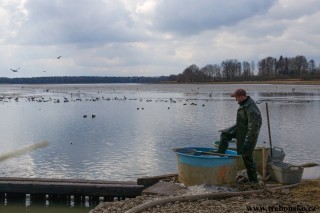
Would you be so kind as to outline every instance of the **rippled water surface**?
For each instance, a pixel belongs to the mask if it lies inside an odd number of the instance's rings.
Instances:
[[[140,176],[157,175],[177,172],[175,154],[171,149],[175,147],[194,146],[211,147],[213,142],[219,139],[219,130],[232,125],[235,121],[238,104],[229,96],[237,87],[243,87],[258,103],[264,119],[258,143],[269,142],[266,114],[266,101],[269,107],[272,141],[273,145],[283,148],[286,153],[285,161],[292,163],[319,162],[320,100],[320,86],[274,85],[228,85],[190,84],[179,85],[173,84],[100,84],[98,85],[0,85],[0,112],[1,118],[0,127],[1,143],[0,156],[32,144],[48,141],[49,146],[18,156],[13,156],[0,162],[0,177],[42,177],[117,180],[135,180]]]
[[[228,95],[240,85],[222,85],[130,84],[103,84],[99,85],[0,85],[0,107],[1,119],[0,126],[1,144],[0,155],[12,152],[22,147],[47,140],[50,146],[19,156],[13,157],[1,162],[0,167],[0,176],[74,178],[118,180],[134,180],[139,177],[147,175],[158,175],[167,173],[176,172],[176,160],[171,148],[187,146],[212,146],[212,142],[219,139],[219,130],[235,123],[236,111],[238,104]],[[269,107],[272,141],[273,145],[281,147],[286,151],[286,161],[300,163],[312,161],[319,162],[319,139],[318,135],[320,123],[320,95],[319,86],[265,85],[242,85],[258,103],[264,119],[259,141],[269,143],[266,114],[266,101]]]

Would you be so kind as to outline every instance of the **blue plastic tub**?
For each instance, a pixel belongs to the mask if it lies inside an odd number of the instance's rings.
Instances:
[[[231,185],[235,184],[236,180],[236,176],[238,168],[238,160],[240,159],[236,151],[227,150],[225,154],[229,156],[221,156],[210,154],[210,152],[218,150],[213,148],[199,147],[187,147],[183,148],[179,148],[174,150],[176,152],[178,167],[178,178],[180,182],[188,186],[193,185],[207,184],[212,185]]]

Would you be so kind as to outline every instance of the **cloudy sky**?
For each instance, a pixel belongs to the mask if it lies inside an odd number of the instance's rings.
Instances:
[[[208,64],[219,64],[226,59],[236,59],[240,61],[257,61],[269,56],[277,58],[281,55],[291,57],[303,54],[309,60],[313,58],[318,66],[320,61],[320,0],[314,0],[202,0],[46,0],[0,0],[0,77],[74,76],[155,76],[175,74],[181,73],[184,69],[192,64],[196,64],[200,68]],[[18,72],[10,71],[19,68]]]

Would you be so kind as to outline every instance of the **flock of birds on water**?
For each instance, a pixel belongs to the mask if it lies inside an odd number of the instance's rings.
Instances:
[[[18,72],[21,67],[19,67],[15,69],[11,68],[9,69],[13,72]],[[62,57],[63,56],[58,56],[57,59],[61,59]],[[43,72],[46,72],[44,69]]]
[[[61,97],[52,98],[48,95],[43,96],[39,95],[32,96],[28,95],[29,96],[24,96],[6,95],[0,96],[0,102],[9,102],[10,100],[14,100],[17,102],[21,99],[26,99],[26,101],[37,102],[41,103],[42,102],[50,102],[57,103],[64,102],[62,103],[72,102],[76,102],[89,101],[96,102],[101,100],[108,101],[124,101],[128,100],[130,101],[134,100],[134,101],[138,100],[143,103],[144,98],[127,98],[124,94],[122,98],[116,96],[113,98],[101,96],[88,97],[87,93],[82,93],[79,91],[74,92],[66,91],[57,91],[50,89],[46,89],[41,92],[51,94],[57,94],[61,93],[68,94]],[[188,99],[180,98],[175,99],[171,98],[157,98],[153,101],[158,102],[164,102],[175,103],[185,101],[183,104],[184,106],[189,104],[190,105],[195,106],[199,105],[195,101],[202,101],[208,102],[209,100],[213,100],[214,93],[211,92],[207,93],[202,93],[202,95],[206,95],[210,98],[192,98]],[[259,99],[261,100],[256,100],[256,104],[260,104],[264,101],[270,101],[267,99]],[[154,100],[150,98],[145,98],[145,102],[151,102]],[[137,107],[136,110],[144,110],[144,107]],[[103,93],[103,91],[96,91],[99,95]],[[292,93],[295,93],[295,88],[292,88]],[[201,104],[202,108],[206,104]],[[87,114],[82,117],[87,118]],[[288,102],[293,102],[292,100],[288,100]],[[23,85],[20,89],[24,89]],[[112,88],[113,93],[115,88]],[[194,89],[190,89],[193,91],[194,93]],[[92,118],[96,118],[93,115]],[[194,94],[199,94],[198,92]],[[194,101],[190,103],[189,101]],[[305,102],[310,102],[309,100]],[[65,97],[68,95],[69,97]],[[170,107],[167,108],[170,109]]]
[[[208,93],[201,93],[205,96],[203,98],[192,98],[188,99],[182,98],[154,98],[156,99],[148,98],[128,98],[124,95],[119,97],[107,98],[101,95],[105,91],[97,91],[98,96],[91,93],[90,94],[81,92],[75,90],[74,92],[70,91],[56,91],[52,89],[45,89],[40,93],[44,93],[47,95],[36,95],[32,96],[28,95],[24,96],[17,95],[11,94],[13,95],[6,95],[0,96],[0,102],[9,102],[13,100],[16,102],[19,102],[19,100],[23,100],[33,102],[43,103],[47,102],[60,103],[77,102],[88,101],[92,102],[103,101],[138,101],[142,102],[144,101],[148,103],[153,101],[156,102],[162,102],[167,103],[174,104],[178,102],[182,103],[185,107],[186,105],[197,106],[199,101],[203,103],[198,104],[203,107],[205,106],[204,102],[212,101],[215,94],[210,92]],[[92,118],[92,119],[96,118],[96,114],[89,115],[85,114],[81,117],[86,118]],[[256,100],[256,104],[260,104],[264,101],[274,101],[265,99],[266,100]],[[146,108],[142,107],[136,107],[136,110],[143,110]],[[294,102],[294,101],[288,99],[288,102]],[[170,106],[166,106],[169,111],[171,104]],[[294,92],[295,88],[292,88],[292,92]],[[112,88],[113,93],[115,88]],[[23,85],[21,89],[24,89]],[[306,102],[311,102],[307,100]],[[53,95],[54,97],[50,97]],[[207,98],[205,98],[206,94]],[[296,102],[300,102],[296,100]]]
[[[174,104],[178,102],[185,102],[181,104],[185,106],[187,105],[194,106],[198,105],[197,101],[208,102],[210,99],[202,99],[192,98],[188,99],[180,98],[175,99],[173,98],[128,98],[124,95],[120,97],[116,96],[112,98],[103,96],[99,96],[89,95],[87,93],[83,93],[79,91],[75,92],[65,91],[57,91],[48,89],[44,89],[41,93],[45,93],[47,95],[27,95],[25,96],[21,95],[17,95],[17,96],[13,94],[0,96],[0,103],[13,102],[11,101],[17,102],[21,101],[30,102],[43,103],[50,102],[57,103],[80,102],[87,101],[85,102],[112,101],[136,101],[149,103],[150,102],[160,102]],[[96,118],[95,114],[88,115],[87,113],[82,116],[84,119],[92,117],[92,119]],[[136,110],[144,110],[146,107],[136,107]],[[97,91],[97,94],[101,95],[104,91]],[[200,103],[199,106],[205,107],[205,103]],[[212,93],[210,93],[208,97],[212,98]],[[171,106],[164,106],[169,110]],[[20,89],[24,89],[23,85]]]

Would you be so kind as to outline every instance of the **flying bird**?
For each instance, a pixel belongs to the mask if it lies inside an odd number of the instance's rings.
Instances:
[[[11,68],[9,69],[13,72],[19,72],[17,71],[21,68],[20,67],[16,69],[11,69]]]
[[[63,56],[58,56],[57,59],[59,59]]]

